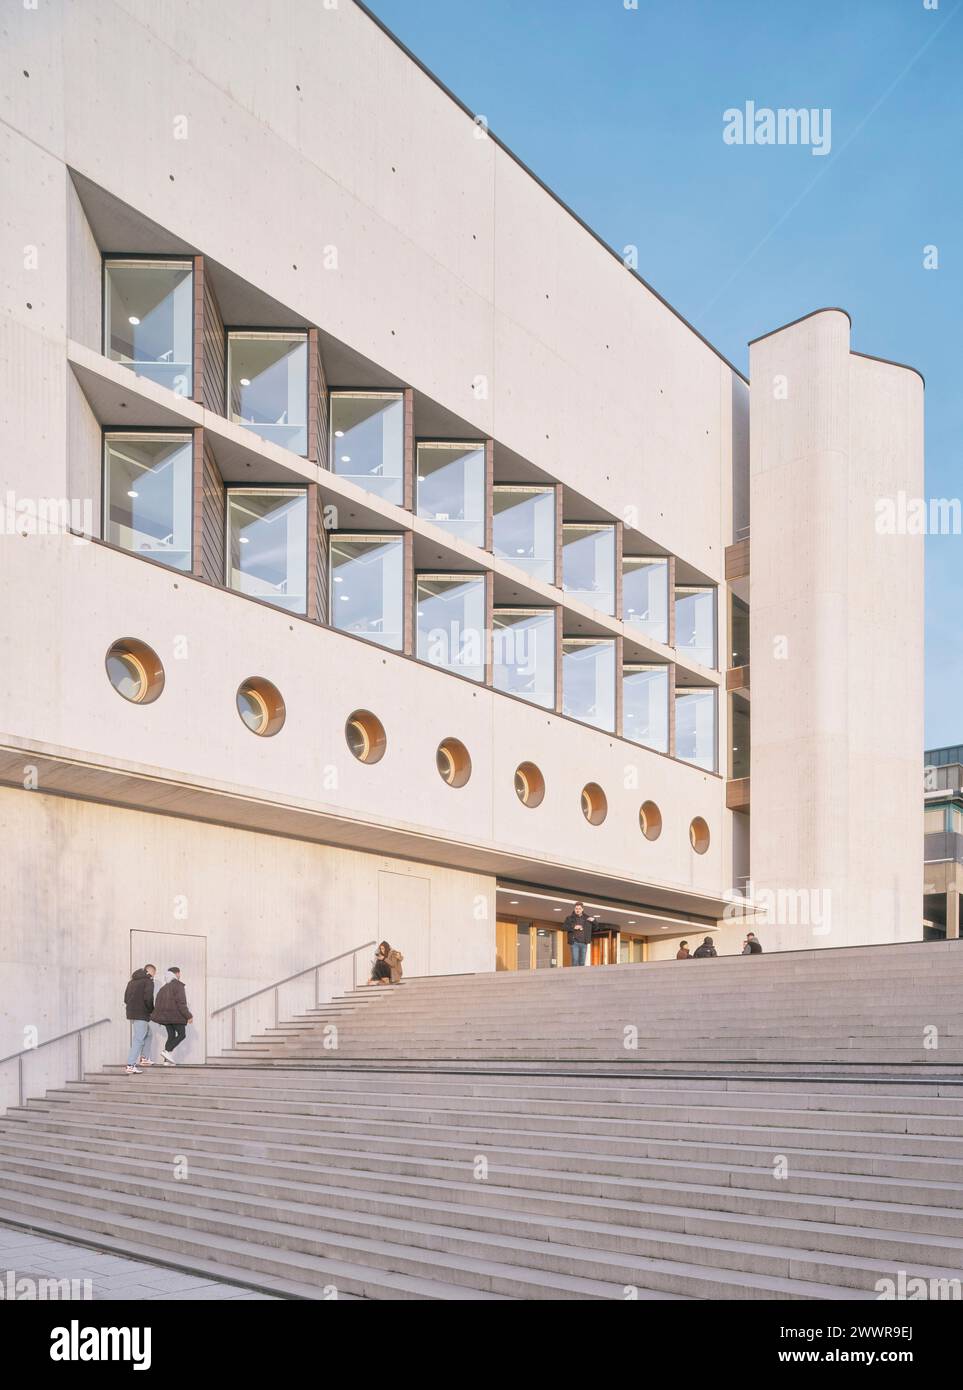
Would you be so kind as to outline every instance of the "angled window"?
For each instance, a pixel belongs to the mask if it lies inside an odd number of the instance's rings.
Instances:
[[[716,744],[717,740],[716,693],[715,687],[683,687],[677,689],[675,704],[676,726],[676,756],[680,759],[715,773],[717,766]]]
[[[264,488],[227,488],[227,584],[231,589],[271,603],[297,614],[306,613],[307,547],[307,494],[304,488]]]
[[[615,642],[610,639],[567,639],[563,640],[563,713],[580,721],[610,732],[615,729],[615,667],[616,663]]]
[[[628,740],[662,753],[667,753],[669,745],[669,673],[666,664],[625,665],[623,676],[623,736]]]
[[[532,577],[548,583],[555,583],[555,489],[550,486],[528,486],[499,484],[493,488],[493,554],[511,563]]]
[[[493,611],[493,683],[495,689],[513,694],[547,708],[553,708],[555,701],[555,612],[551,609],[518,609],[500,608]]]
[[[111,544],[187,572],[192,564],[192,471],[193,447],[191,434],[138,432],[104,435],[104,539]]]
[[[662,643],[668,643],[669,627],[668,586],[668,558],[627,556],[623,556],[623,618],[626,624]]]
[[[750,664],[749,649],[749,606],[733,594],[731,598],[730,621],[730,653],[729,666],[734,667],[742,667]]]
[[[190,260],[106,258],[104,262],[105,303],[104,307],[105,355],[147,378],[188,398],[193,392],[193,266]]]
[[[716,591],[713,587],[691,586],[677,587],[675,596],[676,650],[681,658],[685,658],[707,667],[716,668]]]
[[[417,450],[416,513],[456,537],[479,547],[485,545],[485,449],[483,443],[418,443]]]
[[[479,682],[485,679],[485,641],[486,595],[485,578],[481,575],[423,575],[418,575],[416,592],[417,657],[422,660]]]
[[[289,332],[233,330],[228,333],[228,388],[231,420],[263,438],[302,456],[307,454],[307,383],[308,355],[307,334],[302,331]]]
[[[401,506],[404,501],[404,395],[398,391],[332,391],[330,399],[330,469],[390,502]]]
[[[563,588],[574,598],[603,613],[611,615],[615,613],[615,527],[609,524],[580,524],[566,523],[563,528]]]
[[[334,534],[330,540],[330,624],[337,629],[363,637],[395,650],[403,648],[403,608],[404,574],[403,541],[400,536]]]
[[[748,703],[742,696],[732,695],[730,699],[730,778],[737,779],[750,777],[750,754],[751,750],[750,739],[750,712]]]

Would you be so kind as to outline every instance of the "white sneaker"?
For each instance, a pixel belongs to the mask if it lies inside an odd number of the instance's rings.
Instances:
[[[126,1074],[131,1075],[137,1074],[141,1074],[140,1069],[136,1066],[127,1065],[126,1070]]]
[[[171,1061],[170,1055],[168,1051],[162,1048],[161,1053],[161,1057],[166,1061]]]
[[[144,1067],[149,1067],[153,1065],[153,1062],[149,1058],[141,1057],[139,1060],[138,1065]]]
[[[173,1067],[177,1065],[170,1057],[165,1054],[163,1065],[169,1067]]]

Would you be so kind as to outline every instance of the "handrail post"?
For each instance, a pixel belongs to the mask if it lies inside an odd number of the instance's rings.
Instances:
[[[236,1048],[236,1006],[231,1011],[231,1044],[232,1050]]]
[[[279,1025],[279,987],[275,987],[274,992],[274,1025],[276,1029]]]
[[[22,1054],[18,1059],[18,1105],[22,1108],[24,1101],[23,1063]]]
[[[78,1082],[82,1082],[83,1078],[83,1032],[77,1034],[78,1052]]]
[[[320,995],[321,991],[320,974],[321,968],[319,964],[315,971],[315,1008],[319,1007],[321,1002]]]

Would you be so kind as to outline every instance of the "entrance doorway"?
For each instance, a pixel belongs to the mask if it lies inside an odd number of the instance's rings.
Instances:
[[[496,969],[514,971],[558,968],[563,964],[564,934],[555,927],[530,920],[500,920],[496,924]]]

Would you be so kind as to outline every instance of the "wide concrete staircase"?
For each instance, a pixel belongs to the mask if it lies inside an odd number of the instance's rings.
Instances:
[[[211,1066],[155,1070],[130,1078],[116,1068],[55,1092],[0,1119],[0,1219],[293,1297],[481,1299],[872,1299],[901,1273],[938,1282],[963,1279],[963,945],[933,945],[506,976],[413,980],[397,988],[359,991]],[[626,1026],[639,1029],[638,1048],[623,1046]]]
[[[616,967],[418,978],[395,987],[365,986],[230,1049],[222,1059],[291,1063],[324,1061],[530,1062],[589,1061],[629,1066],[689,1063],[745,1067],[790,1062],[829,1072],[839,1064],[902,1072],[909,1065],[963,1072],[963,943],[944,942],[627,965]]]

